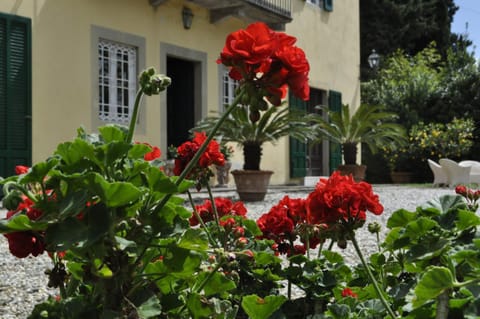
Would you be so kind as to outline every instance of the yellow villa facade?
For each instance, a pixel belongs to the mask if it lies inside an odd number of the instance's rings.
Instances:
[[[298,38],[297,45],[305,51],[311,67],[309,80],[312,90],[307,109],[312,110],[317,105],[336,107],[342,102],[356,108],[360,102],[359,60],[360,54],[359,5],[357,0],[247,0],[243,1],[201,0],[34,0],[1,0],[0,5],[0,176],[12,175],[14,164],[30,165],[49,157],[58,144],[75,137],[77,128],[83,126],[90,132],[107,123],[127,123],[137,86],[136,78],[139,72],[148,67],[155,67],[157,72],[169,75],[174,82],[167,92],[143,100],[135,140],[159,146],[166,157],[168,145],[177,145],[186,139],[188,129],[204,116],[217,114],[231,98],[230,81],[224,77],[225,69],[216,62],[228,34],[255,21],[263,21],[275,28]],[[327,175],[339,161],[327,142],[313,148],[303,147],[303,153],[295,153],[290,140],[285,137],[274,146],[268,144],[264,146],[261,168],[273,170],[271,184],[300,183],[305,175]],[[242,163],[241,149],[236,148],[234,163]],[[183,17],[191,19],[191,26],[184,25]]]

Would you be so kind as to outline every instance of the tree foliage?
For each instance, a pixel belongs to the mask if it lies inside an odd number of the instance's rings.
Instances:
[[[366,79],[372,77],[372,71],[369,69],[367,59],[373,48],[383,56],[387,56],[400,49],[412,56],[426,47],[434,40],[441,55],[445,57],[448,50],[454,42],[468,43],[465,38],[457,36],[451,34],[450,27],[454,14],[458,9],[453,0],[360,0],[361,62],[362,79]]]

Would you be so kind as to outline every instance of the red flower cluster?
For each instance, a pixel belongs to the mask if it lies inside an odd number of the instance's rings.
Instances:
[[[351,226],[350,230],[361,227],[365,221],[367,210],[379,216],[383,211],[383,206],[380,204],[378,196],[374,194],[371,185],[365,182],[356,183],[352,176],[343,176],[336,170],[329,179],[321,179],[312,193],[310,193],[306,201],[307,220],[309,224],[325,224],[328,226],[335,224],[339,224]]]
[[[292,90],[294,95],[304,100],[309,100],[308,72],[310,68],[307,60],[304,51],[294,45],[296,38],[280,32],[273,31],[264,23],[258,22],[249,25],[245,30],[239,30],[227,35],[226,43],[217,62],[231,67],[230,76],[236,80],[243,80],[254,89],[248,91],[250,95],[257,91],[259,96],[255,97],[251,96],[258,104],[265,96],[273,105],[278,106],[286,95],[287,85]],[[254,106],[251,100],[250,105]]]
[[[216,210],[217,210],[218,218],[229,215],[232,216],[239,216],[246,217],[247,210],[242,201],[237,202],[233,203],[230,199],[226,198],[219,197],[214,199]],[[215,220],[212,202],[206,199],[202,205],[196,205],[195,209],[199,215],[202,219],[204,223]],[[194,215],[189,220],[191,226],[195,226],[199,224],[198,218]],[[235,223],[234,219],[233,222],[229,219],[222,222],[222,226],[227,227],[231,224],[230,227],[233,227]]]
[[[184,143],[177,148],[177,157],[175,160],[174,175],[180,175],[187,165],[191,160],[204,142],[208,138],[204,132],[195,132],[192,141],[188,141]],[[198,163],[198,168],[206,168],[213,164],[222,166],[225,162],[224,156],[220,151],[220,147],[218,143],[213,139],[208,145],[206,150],[201,156]]]
[[[24,258],[31,254],[35,256],[43,253],[45,246],[43,239],[43,234],[31,231],[26,231],[22,232],[15,232],[4,234],[8,241],[10,253],[19,258]],[[36,220],[42,216],[42,212],[32,206],[34,203],[28,198],[24,197],[22,202],[20,203],[15,211],[8,211],[5,218],[9,219],[17,213],[24,213],[31,220]]]
[[[480,197],[480,190],[475,190],[465,187],[467,186],[461,185],[459,185],[455,187],[455,190],[456,194],[460,195],[469,200],[477,201]]]
[[[358,298],[358,294],[354,293],[351,289],[347,287],[348,288],[344,288],[341,293],[342,297],[349,297]]]
[[[15,168],[15,172],[17,175],[26,174],[28,172],[29,168],[30,167],[19,165],[18,164]]]
[[[279,253],[290,255],[305,253],[307,241],[309,248],[314,248],[327,238],[332,238],[338,241],[343,248],[347,233],[364,224],[367,210],[379,215],[383,212],[383,207],[379,202],[378,196],[373,193],[371,185],[364,182],[356,183],[351,176],[343,176],[338,172],[334,172],[329,179],[321,179],[314,191],[305,199],[290,199],[287,195],[277,205],[272,207],[268,213],[263,215],[257,220],[257,224],[263,233],[263,237],[275,241],[274,249]],[[304,245],[293,245],[298,238]]]
[[[455,187],[455,190],[456,194],[460,195],[465,198],[468,208],[472,211],[477,211],[478,207],[478,203],[477,202],[480,198],[480,190],[474,190],[463,185],[459,185]]]
[[[160,157],[161,156],[161,152],[159,148],[157,146],[153,146],[147,143],[143,143],[146,145],[150,147],[151,149],[152,150],[144,155],[144,160],[149,161],[151,161]]]
[[[220,145],[213,139],[208,145],[205,151],[201,156],[197,164],[188,175],[187,178],[193,179],[197,181],[197,188],[199,191],[202,185],[208,183],[209,178],[213,176],[213,172],[209,168],[211,164],[222,166],[225,164],[225,159],[220,150]],[[198,151],[207,138],[206,134],[203,132],[195,132],[192,141],[188,141],[184,143],[177,148],[177,154],[175,160],[175,165],[173,171],[175,175],[179,176]]]
[[[308,236],[302,236],[297,230],[298,226],[305,224],[306,212],[304,199],[292,199],[286,195],[278,204],[272,207],[268,213],[264,214],[257,220],[257,224],[262,232],[264,238],[271,239],[275,241],[274,249],[276,253],[291,255],[296,254],[304,254],[306,250],[305,245],[294,245],[293,243],[297,238],[297,234],[300,235],[300,240],[305,243],[305,238],[309,238],[310,247],[313,248],[319,243]]]

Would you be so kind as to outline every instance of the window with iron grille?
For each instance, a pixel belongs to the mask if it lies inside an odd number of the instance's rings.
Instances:
[[[104,39],[99,39],[98,46],[98,67],[99,65],[98,82],[99,86],[98,93],[98,104],[99,102],[98,115],[100,120],[114,123],[127,124],[130,120],[137,88],[137,47]]]
[[[237,88],[239,84],[236,80],[232,79],[229,75],[229,71],[225,68],[223,72],[223,95],[222,102],[224,109],[224,111],[226,106],[231,104],[234,101],[236,88]]]

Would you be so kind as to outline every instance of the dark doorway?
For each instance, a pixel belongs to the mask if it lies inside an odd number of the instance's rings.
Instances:
[[[167,75],[173,80],[167,91],[167,146],[177,146],[190,139],[189,130],[195,125],[195,62],[172,57],[167,57]]]

